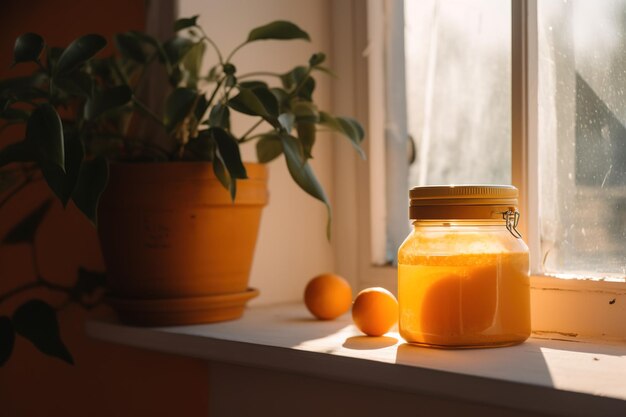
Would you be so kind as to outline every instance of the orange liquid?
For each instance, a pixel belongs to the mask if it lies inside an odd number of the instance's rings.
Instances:
[[[432,346],[460,348],[465,347],[482,347],[510,345],[523,342],[530,336],[530,312],[528,262],[528,253],[492,253],[464,254],[446,256],[410,256],[410,264],[399,264],[398,271],[399,328],[401,336],[408,342]]]

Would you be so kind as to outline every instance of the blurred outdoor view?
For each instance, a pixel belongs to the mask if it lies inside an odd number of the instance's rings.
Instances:
[[[405,0],[405,46],[408,130],[416,145],[416,160],[410,167],[409,186],[424,185],[481,183],[488,184],[510,184],[511,177],[511,1],[493,0]]]
[[[600,2],[577,0],[538,0],[539,82],[539,152],[541,263],[543,273],[562,276],[625,279],[626,272],[626,0],[604,0]],[[509,0],[404,0],[408,129],[415,145],[415,158],[409,169],[409,185],[481,183],[508,184],[511,180],[511,106],[511,9]]]
[[[626,0],[604,0],[600,2],[540,0],[538,5],[539,67],[540,218],[542,246],[542,261],[544,272],[557,275],[590,276],[625,279],[626,273]]]

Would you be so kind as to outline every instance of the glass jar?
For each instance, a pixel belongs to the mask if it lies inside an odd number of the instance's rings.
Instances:
[[[398,275],[399,325],[400,335],[409,343],[445,348],[465,348],[507,346],[524,342],[530,335],[529,255],[527,247],[516,228],[519,217],[517,206],[518,190],[511,186],[439,186],[417,187],[410,190],[410,218],[413,222],[413,230],[400,247],[398,254]]]

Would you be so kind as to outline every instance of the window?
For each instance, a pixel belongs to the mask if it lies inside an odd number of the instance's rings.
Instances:
[[[539,0],[538,5],[538,101],[539,187],[541,255],[541,268],[544,273],[560,276],[593,276],[625,280],[626,272],[626,24],[623,17],[626,13],[626,0],[613,0],[600,2]]]
[[[537,208],[522,215],[537,215],[529,223],[538,228],[539,244],[533,246],[534,272],[564,277],[597,277],[624,280],[626,276],[626,151],[626,96],[622,85],[626,79],[626,29],[621,18],[626,12],[626,1],[614,0],[595,5],[579,1],[541,1],[537,3],[536,61],[538,72],[536,137],[538,154],[528,169],[538,172],[537,191]],[[398,132],[407,132],[408,140],[406,147],[386,147],[388,152],[397,152],[408,161],[405,186],[399,190],[396,171],[403,166],[387,164],[387,199],[401,205],[401,210],[388,205],[385,262],[395,262],[395,251],[408,232],[407,220],[398,214],[406,210],[406,198],[400,199],[389,195],[399,193],[405,196],[407,188],[415,185],[479,183],[511,183],[512,161],[523,156],[511,153],[512,123],[511,110],[512,94],[511,3],[497,0],[429,0],[388,3],[387,16],[395,16],[394,8],[402,7],[403,24],[393,24],[403,28],[404,57],[392,50],[399,48],[395,36],[387,36],[387,76],[394,76],[394,87],[387,89],[388,96],[405,93],[406,117],[388,104],[385,124],[387,141],[398,142]],[[404,88],[400,91],[401,80],[397,74],[404,75]],[[390,97],[387,102],[398,102],[398,98]],[[395,69],[403,64],[403,72]]]
[[[626,80],[626,30],[621,19],[626,13],[626,0],[612,0],[591,6],[582,1],[518,0],[504,1],[442,0],[414,1],[349,1],[351,12],[353,70],[356,96],[345,110],[368,122],[368,162],[356,162],[346,171],[346,160],[339,152],[336,170],[350,175],[351,180],[335,194],[344,216],[337,216],[345,237],[356,233],[358,245],[337,245],[335,253],[340,273],[357,275],[359,287],[381,285],[394,291],[397,277],[392,263],[396,248],[408,232],[407,191],[410,185],[457,182],[509,182],[519,187],[525,239],[531,248],[533,330],[563,337],[626,338],[626,325],[619,315],[626,298],[626,245],[621,243],[626,235],[626,133],[626,105],[623,85]],[[335,56],[345,56],[346,50],[338,49]]]

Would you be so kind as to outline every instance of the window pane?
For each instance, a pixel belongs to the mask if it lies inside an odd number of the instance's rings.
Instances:
[[[416,146],[416,158],[409,171],[409,185],[482,183],[507,184],[511,182],[511,9],[509,1],[495,0],[480,0],[412,1],[405,1],[405,49],[408,119],[408,129]]]
[[[540,0],[538,4],[539,74],[539,109],[540,221],[542,264],[545,274],[617,277],[626,277],[626,64],[626,1],[604,0],[600,2]]]

